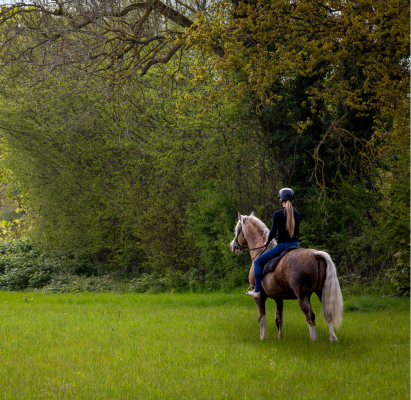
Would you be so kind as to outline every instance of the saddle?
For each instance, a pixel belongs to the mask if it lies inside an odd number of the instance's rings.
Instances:
[[[268,262],[264,267],[263,270],[263,277],[269,272],[274,271],[275,268],[281,259],[289,252],[293,250],[298,249],[298,247],[293,246],[286,249],[276,257],[275,257],[269,261]]]

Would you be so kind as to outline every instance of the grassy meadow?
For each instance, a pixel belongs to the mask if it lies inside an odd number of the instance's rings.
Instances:
[[[274,301],[268,301],[267,320],[268,340],[260,342],[256,308],[252,299],[239,292],[228,294],[219,293],[201,294],[134,294],[94,293],[68,294],[10,293],[0,292],[0,399],[9,399],[256,399],[409,399],[410,367],[410,320],[409,299],[386,299],[362,296],[345,296],[345,310],[342,328],[336,331],[339,343],[329,344],[327,324],[320,314],[320,303],[315,297],[312,302],[317,318],[318,342],[310,343],[308,327],[296,301],[286,301],[284,312],[284,338],[279,341],[276,336]]]

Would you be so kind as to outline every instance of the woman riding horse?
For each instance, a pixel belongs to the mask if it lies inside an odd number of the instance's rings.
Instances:
[[[309,329],[311,340],[317,340],[315,317],[310,301],[311,296],[314,292],[321,301],[323,315],[328,324],[331,342],[338,342],[332,326],[338,327],[342,322],[343,300],[335,266],[329,254],[315,249],[302,249],[298,248],[286,254],[278,263],[274,270],[267,272],[261,280],[261,274],[263,263],[273,256],[271,250],[256,260],[260,264],[255,277],[254,273],[257,263],[253,261],[265,244],[271,248],[276,244],[275,240],[269,241],[278,230],[279,243],[274,249],[278,255],[279,246],[285,243],[291,243],[294,247],[298,242],[290,240],[296,240],[298,230],[299,214],[292,208],[290,200],[293,196],[291,189],[281,189],[279,196],[285,207],[274,214],[272,232],[253,214],[246,216],[239,213],[233,239],[230,244],[231,250],[238,254],[249,249],[252,262],[249,274],[249,285],[255,285],[256,290],[250,293],[257,306],[260,329],[260,339],[266,339],[265,306],[266,298],[272,298],[276,304],[276,323],[278,330],[278,337],[282,338],[283,314],[283,301],[297,299],[306,319]],[[292,220],[290,216],[294,216],[294,227],[287,226]],[[282,238],[288,240],[283,242]]]
[[[277,245],[256,259],[254,263],[255,289],[252,291],[248,291],[247,294],[255,298],[261,298],[261,282],[264,265],[268,263],[270,260],[279,255],[288,248],[293,246],[299,248],[298,237],[300,221],[300,216],[297,210],[294,209],[290,200],[294,200],[294,193],[292,189],[288,188],[284,188],[280,190],[278,195],[282,208],[273,214],[272,226],[267,240],[264,244],[265,248],[268,245],[278,232],[277,237]]]

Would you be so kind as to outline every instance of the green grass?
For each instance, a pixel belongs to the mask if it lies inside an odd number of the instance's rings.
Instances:
[[[273,301],[268,301],[267,320],[268,340],[260,342],[256,308],[252,299],[242,294],[123,294],[101,293],[68,294],[8,293],[1,292],[0,297],[0,399],[36,399],[49,398],[66,399],[336,399],[409,399],[409,299],[389,299],[355,296],[345,297],[346,310],[342,327],[336,331],[340,343],[329,344],[327,326],[320,314],[320,304],[316,298],[312,300],[317,319],[318,342],[310,343],[308,327],[296,301],[285,301],[284,320],[284,339],[276,339],[275,308]]]

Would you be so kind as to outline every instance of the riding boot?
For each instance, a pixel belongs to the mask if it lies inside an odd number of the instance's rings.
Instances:
[[[254,298],[261,298],[261,292],[255,292],[255,290],[251,291],[248,291],[246,294]]]

